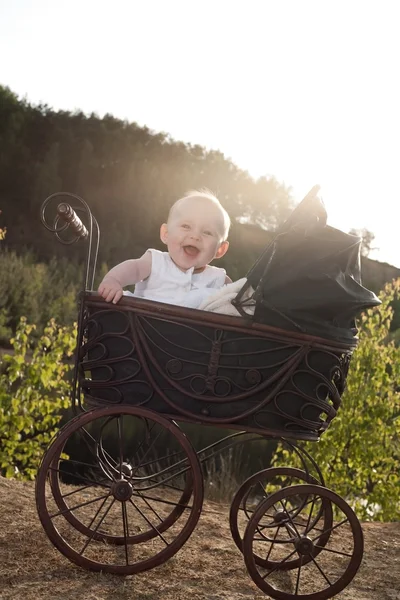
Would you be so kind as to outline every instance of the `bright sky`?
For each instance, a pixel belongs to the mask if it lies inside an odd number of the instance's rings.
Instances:
[[[330,224],[345,230],[365,227],[376,233],[375,245],[381,249],[370,256],[400,267],[399,219],[400,215],[400,96],[399,73],[400,47],[400,2],[394,0],[67,0],[0,0],[0,83],[34,103],[43,102],[56,109],[94,111],[101,116],[106,112],[172,135],[176,139],[218,149],[253,176],[272,175],[292,188],[296,202],[316,183],[320,184]]]

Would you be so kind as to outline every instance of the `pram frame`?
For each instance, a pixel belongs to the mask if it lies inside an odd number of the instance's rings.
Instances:
[[[87,351],[85,343],[90,312],[116,310],[127,315],[130,323],[137,317],[163,320],[189,326],[195,324],[240,334],[253,334],[273,340],[302,346],[304,354],[311,349],[343,356],[345,360],[335,405],[335,414],[340,405],[340,398],[343,391],[350,358],[357,342],[346,344],[256,323],[241,310],[242,317],[233,317],[199,311],[137,299],[122,298],[117,308],[107,305],[97,294],[92,292],[99,244],[99,228],[86,202],[74,194],[64,193],[51,195],[42,205],[41,218],[46,228],[55,233],[61,243],[70,244],[83,238],[88,241],[83,290],[80,294],[76,357],[71,388],[71,404],[76,416],[60,432],[44,456],[37,480],[37,503],[39,516],[52,543],[72,561],[86,568],[122,574],[136,573],[157,566],[172,556],[186,541],[192,532],[200,515],[204,493],[200,465],[222,449],[242,442],[246,434],[255,434],[265,439],[281,440],[292,448],[302,463],[301,476],[288,469],[279,471],[300,481],[304,497],[303,506],[307,505],[310,497],[322,499],[321,516],[329,513],[331,505],[344,509],[350,516],[354,541],[354,550],[349,566],[337,582],[307,597],[322,600],[336,594],[351,581],[358,569],[363,552],[362,531],[355,516],[344,501],[325,488],[321,472],[310,454],[296,442],[300,439],[316,441],[335,415],[319,431],[296,433],[262,427],[244,427],[239,418],[213,418],[204,413],[195,417],[183,409],[174,413],[157,415],[150,407],[120,404],[111,406],[87,405],[82,400],[85,384],[84,364]],[[58,480],[60,475],[59,463],[64,445],[71,435],[79,429],[81,422],[89,423],[100,415],[117,415],[124,411],[141,419],[152,419],[171,432],[184,448],[186,454],[180,474],[190,472],[193,482],[190,522],[177,537],[167,552],[134,565],[111,565],[88,561],[69,548],[51,521],[44,494],[47,478],[52,481],[51,488],[61,512],[67,513],[67,521],[95,540],[103,540],[102,536],[79,523],[73,515],[60,491]],[[255,513],[248,514],[249,524],[242,538],[237,529],[238,511],[245,505],[252,487],[270,479],[280,469],[265,469],[242,484],[234,499],[230,515],[231,527],[235,542],[242,552],[246,551],[246,564],[252,578],[261,589],[275,598],[293,598],[293,594],[271,587],[259,573],[259,569],[285,570],[293,568],[292,563],[300,570],[304,559],[283,562],[280,566],[261,560],[251,548],[259,529],[257,524],[262,517],[262,505],[268,510],[275,496],[267,495]],[[188,440],[180,431],[176,420],[240,430],[197,452],[192,449]],[[131,476],[124,473],[124,466],[120,460],[119,479],[111,486],[114,498],[123,503]],[[78,205],[59,204],[53,226],[48,224],[46,212],[53,200],[58,201],[62,195],[74,200]],[[188,507],[184,493],[176,507],[179,519],[181,512]],[[69,229],[75,235],[69,240],[63,239],[59,234]],[[87,229],[74,210],[83,212],[88,223]],[[304,563],[314,558],[321,550],[313,549]],[[300,557],[305,555],[299,545],[296,551]],[[143,353],[139,356],[143,367],[146,361]],[[169,384],[175,387],[175,382],[169,377]],[[95,235],[97,240],[96,246],[91,240]],[[331,535],[328,531],[326,543]]]

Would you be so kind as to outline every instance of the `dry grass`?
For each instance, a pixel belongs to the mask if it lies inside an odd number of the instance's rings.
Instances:
[[[37,517],[34,496],[34,483],[19,482],[0,478],[0,600],[159,600],[255,600],[266,598],[249,578],[241,555],[231,539],[228,522],[228,508],[220,504],[208,502],[196,530],[181,551],[167,563],[151,571],[127,577],[87,572],[70,563],[49,542]],[[400,600],[400,523],[382,524],[370,523],[363,526],[365,537],[365,554],[361,569],[349,587],[336,597],[341,600]]]

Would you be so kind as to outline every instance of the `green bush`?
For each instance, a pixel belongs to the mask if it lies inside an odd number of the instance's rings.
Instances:
[[[0,308],[0,342],[4,340],[9,340],[12,335],[12,331],[10,327],[9,328],[7,324],[10,322],[10,317],[7,309],[5,308]]]
[[[397,521],[400,517],[400,349],[388,335],[393,315],[392,301],[400,296],[400,280],[386,286],[380,296],[382,304],[374,310],[369,310],[361,316],[360,323],[361,328],[359,345],[353,356],[347,381],[347,386],[338,415],[319,443],[305,445],[322,470],[326,485],[344,497],[355,509],[362,520]],[[291,461],[286,450],[280,449],[274,457],[274,465],[288,465]]]
[[[77,317],[77,295],[82,286],[82,268],[64,259],[53,259],[48,263],[37,263],[34,255],[28,252],[20,256],[13,252],[0,252],[0,344],[7,345],[10,337],[10,333],[15,331],[21,317],[25,316],[37,326],[36,335],[40,334],[48,321],[53,318],[61,325],[71,325]]]
[[[32,479],[35,475],[43,453],[57,429],[60,419],[62,410],[68,406],[70,385],[66,380],[71,367],[65,360],[71,356],[75,345],[74,327],[58,327],[53,319],[48,323],[39,339],[34,340],[35,325],[29,325],[23,317],[18,326],[15,337],[11,340],[12,352],[1,357],[0,370],[0,474],[7,477],[15,477],[21,479]]]
[[[390,340],[392,340],[396,346],[400,346],[400,328],[399,328],[395,330],[390,334]]]

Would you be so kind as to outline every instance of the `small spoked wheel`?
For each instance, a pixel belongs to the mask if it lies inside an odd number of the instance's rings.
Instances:
[[[132,574],[152,568],[166,561],[180,549],[194,530],[200,515],[203,498],[203,478],[197,455],[186,437],[175,424],[153,412],[139,407],[121,405],[87,412],[67,424],[53,441],[44,457],[37,477],[36,500],[40,520],[50,540],[70,560],[87,569],[122,574]]]
[[[258,506],[247,525],[243,541],[243,553],[247,569],[252,579],[262,591],[277,600],[286,600],[299,597],[308,600],[325,600],[336,595],[348,585],[355,575],[361,563],[363,551],[363,536],[361,526],[351,507],[339,496],[330,490],[318,485],[305,484],[285,488],[271,495]],[[314,519],[314,515],[321,511],[325,513],[329,506],[336,519],[327,527],[322,518],[316,527],[310,526]],[[293,517],[289,507],[296,502],[300,509]],[[295,560],[296,564],[290,572],[283,566],[287,563]],[[256,557],[264,557],[264,566],[257,564]]]
[[[232,502],[230,512],[230,525],[232,536],[239,550],[243,552],[243,538],[248,522],[252,517],[259,504],[276,492],[287,487],[305,483],[318,484],[319,482],[311,475],[300,469],[288,467],[278,467],[265,469],[253,475],[244,482],[237,492]],[[333,519],[331,507],[328,502],[325,506],[320,505],[319,510],[315,511],[308,527],[310,532],[314,527],[316,531],[323,529],[329,532]],[[266,559],[263,555],[255,555],[254,559],[258,565],[268,568],[278,567],[283,570],[287,570],[297,567],[300,563],[297,555],[286,561],[282,564],[274,562],[273,558]],[[294,520],[302,509],[302,502],[296,497],[290,497],[286,503],[286,511]],[[269,531],[273,528],[273,534],[278,537],[283,532],[275,532],[274,523],[267,526],[262,526],[258,532],[259,536],[268,538]],[[320,546],[328,540],[329,533],[320,539]],[[303,498],[304,502],[308,501]]]

